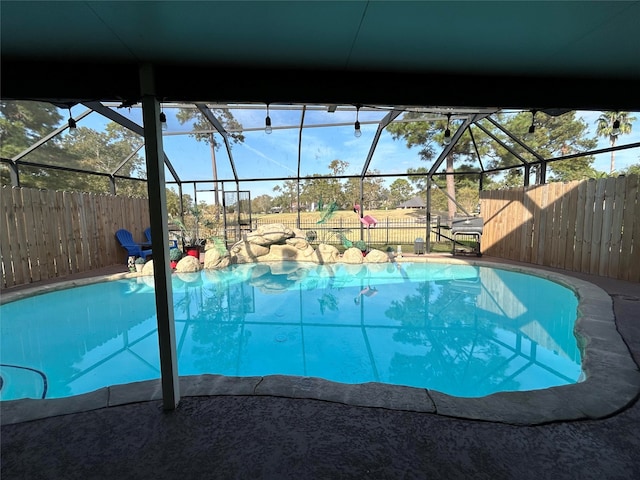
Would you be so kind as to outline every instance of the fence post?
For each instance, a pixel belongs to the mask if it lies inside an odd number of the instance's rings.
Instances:
[[[386,240],[385,244],[388,245],[389,245],[389,218],[387,215],[386,220]]]

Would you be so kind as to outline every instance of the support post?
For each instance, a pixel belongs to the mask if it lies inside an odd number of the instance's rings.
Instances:
[[[539,184],[542,185],[546,184],[546,176],[547,162],[542,162],[539,164],[540,178]]]
[[[143,65],[140,70],[140,82],[141,86],[147,179],[154,268],[155,296],[159,347],[163,406],[165,410],[175,410],[180,399],[175,332],[173,301],[169,256],[166,191],[165,193],[164,157],[161,126],[159,118],[160,112],[159,102],[155,97],[154,71],[150,65]]]
[[[364,216],[364,180],[362,175],[359,180],[359,185],[360,195],[359,202],[360,208],[358,214],[361,220]],[[363,239],[364,226],[362,222],[360,222],[360,240],[364,240]]]
[[[20,187],[20,184],[18,168],[16,161],[12,161],[6,164],[9,166],[10,176],[10,178],[12,187]]]
[[[425,242],[425,252],[426,254],[430,253],[431,249],[431,212],[431,184],[432,180],[430,175],[428,175],[426,185],[426,204],[425,206],[426,210],[425,214],[426,226],[427,232]]]

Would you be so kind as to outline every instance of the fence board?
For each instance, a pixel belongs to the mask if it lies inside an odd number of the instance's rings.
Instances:
[[[61,274],[61,269],[64,268],[64,258],[61,251],[61,241],[57,218],[57,207],[55,203],[55,198],[50,191],[40,190],[38,196],[42,208],[39,213],[45,240],[46,252],[42,258],[45,264],[48,278],[55,278]]]
[[[2,269],[2,287],[11,287],[17,284],[14,269],[15,263],[13,259],[10,233],[13,229],[12,221],[13,217],[12,209],[13,205],[12,193],[10,188],[4,188],[0,189],[2,213],[0,220],[0,246]]]
[[[559,268],[564,268],[567,254],[566,250],[568,231],[567,225],[568,221],[569,184],[564,183],[560,183],[557,192],[556,202],[560,210],[559,218],[556,223],[557,228],[556,233],[557,240],[554,244],[554,261],[552,266]]]
[[[557,188],[560,184],[556,182],[548,185],[547,192],[547,205],[545,209],[547,213],[546,221],[547,227],[546,232],[545,245],[546,245],[543,256],[543,265],[549,265],[554,266],[556,262],[555,256],[557,255],[558,221],[561,214],[559,204],[559,196],[557,193]]]
[[[535,186],[532,191],[533,224],[532,247],[531,263],[538,264],[539,262],[539,256],[540,250],[544,245],[544,218],[542,217],[543,205],[542,191],[544,187],[540,186]]]
[[[25,225],[24,206],[23,202],[22,189],[18,188],[12,189],[13,205],[13,219],[15,223],[11,226],[16,235],[16,239],[12,243],[12,248],[15,252],[14,259],[17,263],[16,270],[17,283],[22,284],[31,283],[30,264],[28,253]]]
[[[556,205],[556,209],[559,209],[559,213],[554,222],[555,226],[554,230],[555,234],[555,239],[553,252],[554,256],[553,266],[560,268],[564,264],[567,235],[567,208],[568,198],[565,194],[566,183],[558,183],[556,194],[557,194],[555,201]]]
[[[521,226],[523,222],[523,208],[521,200],[522,196],[522,191],[513,192],[508,191],[508,200],[509,230],[510,241],[508,242],[509,248],[509,259],[519,260],[522,233]]]
[[[523,198],[522,202],[523,208],[523,224],[521,230],[521,240],[520,244],[522,247],[518,260],[526,262],[530,262],[533,254],[532,250],[533,246],[533,222],[535,206],[535,203],[532,198],[532,193],[533,189],[530,187],[522,188],[522,194]]]
[[[23,204],[25,219],[25,233],[26,237],[25,241],[29,262],[29,266],[32,282],[43,280],[40,269],[40,257],[38,233],[36,229],[36,223],[41,223],[34,221],[35,216],[38,215],[38,206],[36,201],[33,197],[37,191],[32,189],[24,189],[22,192]],[[44,279],[48,278],[45,271]]]
[[[565,258],[560,268],[571,270],[573,269],[574,258],[576,251],[577,215],[577,210],[579,191],[579,182],[571,182],[566,186],[564,195],[567,199],[567,213],[566,230]]]
[[[591,250],[589,260],[589,268],[588,273],[597,274],[599,265],[600,248],[602,241],[602,224],[604,205],[604,195],[606,183],[604,181],[596,182],[594,202],[594,210],[592,226],[590,236]]]
[[[55,249],[56,263],[56,272],[58,276],[65,276],[72,272],[71,268],[69,254],[69,239],[70,235],[67,229],[66,214],[66,209],[64,203],[64,195],[62,191],[43,191],[48,199],[48,203],[52,206],[50,222],[51,224],[51,229],[57,232],[58,236],[55,240],[58,244]]]
[[[581,182],[578,188],[578,195],[576,213],[577,217],[576,222],[576,229],[575,250],[574,255],[573,270],[578,272],[582,271],[582,260],[583,250],[585,245],[584,240],[586,207],[585,206],[587,194],[587,182]]]
[[[73,254],[76,260],[77,268],[77,272],[88,271],[88,266],[83,255],[83,244],[81,222],[80,218],[82,214],[78,194],[74,192],[68,192],[67,196],[71,207],[69,220],[73,235],[73,240],[74,250]]]
[[[625,177],[618,177],[615,179],[613,199],[613,215],[611,219],[610,254],[610,259],[607,272],[602,275],[617,278],[620,265],[619,266],[621,255],[620,255],[623,225],[624,204],[625,186]]]
[[[588,180],[587,185],[584,207],[583,242],[581,267],[579,271],[587,273],[590,273],[591,250],[592,244],[591,240],[594,212],[596,182],[593,180]]]
[[[623,217],[623,236],[621,257],[628,260],[622,278],[636,282],[640,282],[640,176],[635,175],[631,177],[626,177],[629,179],[625,195],[625,211]]]
[[[605,179],[604,184],[604,198],[602,218],[601,239],[597,273],[602,276],[606,275],[608,271],[608,266],[611,260],[611,245],[612,225],[614,209],[615,187],[615,177]]]
[[[63,226],[66,233],[66,243],[68,247],[69,264],[70,268],[70,273],[73,273],[81,271],[78,262],[75,233],[74,229],[73,216],[74,210],[72,202],[71,194],[66,192],[62,192],[64,209],[64,217],[61,223]]]
[[[50,260],[56,251],[56,246],[59,251],[59,235],[56,230],[53,234],[50,232],[51,224],[55,222],[55,218],[53,214],[54,207],[47,201],[45,190],[33,190],[32,193],[34,201],[33,204],[38,206],[37,212],[34,212],[38,232],[39,250],[38,254],[39,258],[39,264],[41,271],[41,275],[45,278],[57,278],[56,264]]]

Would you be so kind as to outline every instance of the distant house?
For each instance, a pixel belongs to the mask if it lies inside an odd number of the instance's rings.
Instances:
[[[426,208],[426,204],[424,200],[421,197],[417,196],[400,204],[399,204],[397,208],[401,209],[414,208]]]

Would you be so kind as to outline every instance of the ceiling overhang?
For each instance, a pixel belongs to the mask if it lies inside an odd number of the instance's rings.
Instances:
[[[198,102],[245,102],[386,105],[430,105],[476,107],[497,106],[501,108],[593,110],[640,110],[640,97],[637,93],[638,80],[598,78],[579,78],[555,76],[455,75],[443,73],[402,73],[375,71],[345,71],[238,68],[199,66],[155,65],[156,96],[163,101]],[[139,65],[131,64],[36,62],[2,59],[2,97],[6,99],[27,99],[52,101],[62,104],[99,100],[104,101],[138,102],[140,98]],[[54,81],[46,72],[56,72]]]

